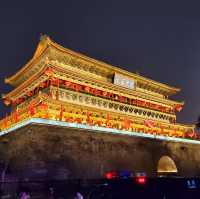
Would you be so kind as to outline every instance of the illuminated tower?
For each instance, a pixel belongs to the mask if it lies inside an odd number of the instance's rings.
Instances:
[[[32,59],[15,74],[4,81],[14,87],[12,91],[3,95],[3,102],[11,107],[11,113],[0,121],[0,151],[2,160],[9,163],[14,176],[23,173],[27,169],[36,171],[44,176],[54,176],[84,178],[93,178],[102,177],[103,173],[112,169],[127,169],[137,171],[145,171],[150,175],[164,171],[163,167],[180,171],[180,175],[196,175],[199,171],[198,167],[200,158],[200,154],[192,152],[199,150],[200,141],[194,130],[194,126],[176,123],[176,111],[180,111],[185,103],[171,100],[170,96],[176,94],[180,89],[169,86],[96,60],[62,47],[46,36],[42,36]],[[167,162],[173,162],[171,166],[165,166]],[[161,168],[157,168],[160,164]]]
[[[180,91],[180,89],[169,86],[121,69],[77,53],[63,47],[54,42],[48,36],[42,36],[37,48],[32,59],[14,75],[6,79],[5,82],[13,86],[13,90],[7,94],[3,95],[4,104],[12,106],[12,110],[10,115],[1,121],[1,130],[3,131],[32,118],[41,118],[51,120],[64,121],[70,123],[81,124],[99,127],[104,127],[112,129],[125,130],[132,132],[178,137],[182,138],[185,137],[187,132],[192,132],[195,127],[176,123],[176,111],[180,111],[183,106],[183,102],[174,101],[169,99],[170,96]]]

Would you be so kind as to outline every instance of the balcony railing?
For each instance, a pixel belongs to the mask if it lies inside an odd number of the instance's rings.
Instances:
[[[119,115],[111,113],[109,108],[105,111],[98,109],[92,111],[84,106],[74,108],[68,103],[77,99],[80,104],[80,97],[84,97],[81,95],[73,96],[72,92],[65,92],[63,98],[61,92],[60,98],[64,101],[65,97],[68,101],[65,106],[61,101],[60,105],[54,104],[52,100],[46,102],[41,102],[35,106],[30,107],[30,106],[22,110],[17,110],[10,115],[6,117],[0,121],[0,127],[1,131],[8,129],[22,122],[31,118],[42,118],[46,119],[62,121],[66,122],[75,123],[85,124],[93,126],[98,126],[122,130],[126,130],[132,132],[144,133],[149,134],[160,135],[174,137],[194,139],[199,139],[199,135],[195,134],[192,127],[182,126],[180,129],[180,125],[173,124],[169,125],[165,123],[158,121],[151,122],[153,121],[143,118],[133,119],[125,115]],[[89,100],[91,104],[94,99],[85,100],[86,94],[83,101],[87,104]],[[98,101],[95,103],[98,104]],[[106,105],[109,107],[109,104]]]
[[[114,112],[131,116],[140,117],[147,119],[158,120],[164,122],[170,123],[170,122],[175,120],[175,116],[173,115],[160,112],[143,108],[136,106],[113,101],[90,95],[68,90],[66,89],[59,88],[59,100],[79,105],[88,106],[98,109],[104,110],[107,111]],[[53,99],[57,99],[57,88],[53,87],[52,92],[53,96],[52,94]]]

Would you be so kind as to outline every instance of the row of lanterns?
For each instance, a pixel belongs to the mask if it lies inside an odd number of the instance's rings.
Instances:
[[[69,112],[66,117],[65,108],[61,105],[59,113],[60,114],[55,117],[57,120],[69,122],[84,123],[91,125],[104,126],[108,128],[113,128],[129,130],[135,130],[141,132],[155,134],[165,135],[165,134],[169,136],[167,132],[163,130],[165,127],[151,120],[146,120],[141,124],[135,125],[136,129],[132,129],[132,125],[133,121],[126,117],[122,119],[122,118],[119,117],[116,121],[120,121],[121,125],[113,124],[111,124],[111,120],[114,121],[111,118],[109,113],[105,114],[101,113],[102,114],[95,114],[87,111],[75,112],[77,113]],[[40,103],[39,105],[35,105],[31,103],[30,103],[27,108],[28,115],[32,117],[39,111],[42,112],[48,112],[48,104],[44,103]],[[20,111],[16,110],[11,115],[11,117],[7,117],[3,119],[2,123],[5,129],[6,128],[8,127],[9,119],[11,123],[15,123],[20,121],[20,115],[21,115]],[[189,131],[180,135],[175,129],[172,135],[180,137],[185,137],[195,139],[193,138],[198,139],[198,135],[193,131]],[[49,115],[45,113],[44,118],[49,119]],[[156,128],[160,128],[159,132]],[[85,116],[83,117],[79,117],[80,115]],[[96,118],[95,120],[93,119]]]
[[[87,93],[92,95],[108,99],[115,101],[132,105],[134,105],[151,109],[158,110],[162,112],[170,113],[174,113],[174,110],[171,108],[156,104],[142,100],[138,99],[133,99],[108,92],[97,89],[87,86],[82,85],[68,81],[57,79],[54,78],[41,83],[39,86],[32,91],[28,92],[26,95],[26,97],[30,97],[39,92],[39,90],[41,90],[48,87],[50,85],[56,86],[59,89],[60,86],[74,91]],[[26,100],[26,98],[25,97],[21,97],[11,103],[14,105],[20,104]],[[178,111],[180,111],[182,108],[181,104],[174,107]],[[57,90],[57,99],[59,99],[59,90]],[[3,102],[8,103],[5,98]],[[50,91],[50,95],[52,95],[51,90]]]

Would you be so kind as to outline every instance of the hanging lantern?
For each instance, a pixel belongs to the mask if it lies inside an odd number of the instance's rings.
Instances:
[[[47,86],[47,82],[45,81],[46,82],[41,82],[39,85],[40,88],[46,88]]]
[[[192,130],[188,130],[186,133],[186,137],[191,138],[196,138],[196,134],[197,134],[194,130],[193,128]]]
[[[33,91],[29,91],[26,95],[29,97],[31,97],[33,95]]]
[[[59,92],[60,80],[59,79],[55,79],[54,82],[54,83],[57,87],[56,94],[56,99],[59,100]]]
[[[115,95],[115,100],[118,101],[119,100],[119,96],[117,95]]]
[[[18,122],[19,120],[19,114],[18,110],[16,110],[13,115],[14,122]]]
[[[123,96],[119,96],[119,101],[122,103],[126,102],[125,101],[125,97]]]
[[[132,99],[131,102],[131,104],[135,105],[137,102],[137,100],[136,99]]]
[[[99,90],[96,89],[96,96],[101,96],[101,92],[103,91]]]
[[[43,103],[42,102],[39,106],[40,109],[44,111],[48,109],[48,104]]]
[[[144,123],[144,125],[150,128],[153,128],[155,125],[154,121],[150,120],[145,120]]]
[[[82,122],[81,118],[77,118],[76,117],[75,122],[80,124]]]
[[[75,89],[78,93],[81,89],[81,85],[77,84],[74,85],[74,91]]]
[[[111,93],[109,92],[108,91],[105,97],[108,98],[112,97],[111,96]]]
[[[54,73],[53,69],[51,68],[47,68],[45,72],[43,73],[49,77],[52,77]]]
[[[102,120],[98,120],[97,123],[98,126],[102,126]]]
[[[4,128],[7,128],[8,126],[8,120],[7,115],[3,120],[3,124]]]
[[[179,104],[175,106],[175,110],[179,112],[183,109],[183,106]]]
[[[4,98],[3,101],[6,106],[10,105],[11,102],[12,101],[7,98]]]
[[[12,102],[11,100],[12,107],[14,107],[18,104],[15,103],[17,102],[13,100]]]
[[[67,88],[70,87],[71,83],[72,82],[66,81],[64,81],[65,88],[66,86]]]
[[[86,86],[85,86],[84,90],[87,92],[90,92],[90,87]]]
[[[160,133],[163,134],[164,134],[164,126],[160,125]]]
[[[64,110],[63,105],[61,105],[60,110],[59,120],[62,121],[63,117],[63,114]]]
[[[96,97],[98,94],[98,89],[94,88],[93,91],[93,93]]]
[[[106,115],[106,127],[109,127],[110,123],[110,114],[108,112]]]
[[[31,116],[35,115],[36,111],[36,109],[34,105],[30,104],[28,108],[28,111]]]
[[[105,98],[107,96],[107,92],[105,91],[103,91],[102,94]]]
[[[132,122],[129,118],[125,117],[124,120],[124,121],[123,125],[126,130],[129,130],[131,125],[131,121]]]
[[[87,113],[87,117],[86,121],[89,125],[91,122],[91,118],[90,117],[91,113],[87,111],[86,115]]]

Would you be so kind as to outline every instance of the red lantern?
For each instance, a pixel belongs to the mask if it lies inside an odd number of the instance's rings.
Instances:
[[[44,103],[41,103],[39,106],[39,107],[41,110],[45,110],[48,109],[48,105]]]
[[[93,93],[96,97],[98,94],[98,90],[94,88],[93,91]]]
[[[60,110],[59,120],[62,121],[63,117],[63,115],[64,109],[62,104]]]
[[[102,120],[98,120],[97,123],[98,126],[102,126]]]
[[[46,88],[47,86],[47,82],[41,82],[39,86],[41,88]]]
[[[152,128],[155,126],[155,125],[154,121],[150,120],[145,120],[144,123],[147,127]]]
[[[105,91],[103,91],[102,94],[105,98],[107,96],[107,92]]]
[[[108,112],[106,115],[106,127],[109,127],[110,115]]]
[[[47,69],[44,73],[49,77],[53,76],[54,72],[53,72],[52,68],[47,68]]]
[[[86,86],[85,86],[84,90],[87,92],[90,92],[90,87]]]
[[[110,98],[112,94],[109,92],[108,91],[106,97]]]
[[[35,106],[31,104],[30,106],[29,104],[28,111],[31,116],[35,115],[36,111],[35,107],[33,107]]]
[[[75,121],[76,122],[80,124],[82,120],[80,119],[82,118],[76,118]]]
[[[15,107],[17,105],[16,102],[17,101],[11,101],[13,107]]]
[[[135,105],[137,102],[137,100],[136,99],[132,99],[131,102],[131,104]]]
[[[29,91],[27,94],[28,97],[29,95],[29,97],[33,95],[33,91]]]
[[[4,104],[8,106],[9,105],[11,101],[9,99],[5,98],[4,100]]]
[[[18,110],[16,110],[13,115],[14,122],[18,122],[19,120],[19,115]]]
[[[75,83],[74,88],[78,93],[81,89],[81,85],[77,84],[76,85]]]
[[[91,113],[87,111],[87,119],[86,120],[88,124],[91,124],[91,120],[92,121],[90,117],[91,115]]]
[[[119,100],[119,96],[117,95],[115,95],[115,100],[118,101]]]
[[[178,105],[175,106],[175,111],[176,109],[179,113],[183,108],[183,106],[178,104]]]
[[[146,106],[147,108],[150,107],[150,102],[146,102]]]
[[[126,102],[125,101],[125,97],[123,96],[119,96],[119,101],[122,103]]]
[[[186,132],[186,137],[192,138],[196,138],[197,136],[196,137],[197,133],[193,130],[189,130],[191,131]]]
[[[54,79],[53,81],[54,83],[57,87],[56,95],[56,99],[59,100],[59,92],[60,80],[58,79]]]
[[[164,134],[164,126],[160,125],[161,132],[160,133],[161,135]]]
[[[101,96],[101,90],[97,90],[96,88],[96,96]]]
[[[126,130],[130,130],[129,129],[131,125],[131,120],[127,118],[124,118],[124,125],[123,125]]]
[[[70,87],[71,83],[72,82],[66,81],[64,81],[65,88],[66,86],[67,88]]]
[[[8,122],[7,115],[4,120],[3,118],[3,124],[4,128],[7,128],[8,126]]]

